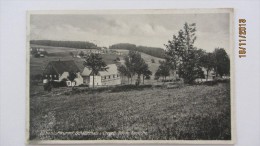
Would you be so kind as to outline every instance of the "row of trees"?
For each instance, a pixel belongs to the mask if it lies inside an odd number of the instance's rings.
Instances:
[[[128,55],[124,57],[125,64],[119,66],[118,71],[120,72],[121,76],[124,76],[128,78],[128,82],[129,84],[129,79],[131,79],[131,83],[132,85],[132,80],[135,75],[137,75],[137,78],[136,85],[139,85],[141,81],[141,75],[143,79],[143,85],[144,83],[144,79],[146,78],[150,78],[150,75],[152,75],[152,73],[149,69],[148,65],[141,56],[141,54],[139,52],[130,50]]]
[[[47,46],[62,47],[74,48],[83,49],[96,49],[98,48],[96,44],[90,42],[84,41],[61,41],[45,40],[32,40],[31,39],[30,44],[41,45]]]
[[[221,77],[225,74],[229,74],[230,66],[230,61],[229,57],[226,52],[223,48],[217,48],[211,53],[205,52],[204,50],[196,48],[194,44],[197,38],[195,33],[196,31],[196,23],[191,24],[185,23],[183,29],[179,30],[178,35],[173,35],[173,39],[168,41],[168,44],[166,44],[165,61],[160,62],[160,66],[155,74],[156,77],[165,77],[170,75],[170,70],[177,70],[179,77],[183,78],[185,83],[193,83],[196,78],[204,78],[204,73],[202,68],[205,68],[207,72],[207,78],[209,71],[214,70],[216,75]]]
[[[178,72],[179,77],[183,78],[184,83],[193,83],[196,78],[204,78],[204,73],[202,68],[206,68],[208,78],[208,72],[214,69],[216,76],[222,76],[229,73],[230,67],[230,61],[229,57],[226,52],[223,48],[216,48],[211,54],[201,49],[195,48],[194,44],[196,40],[196,26],[194,23],[192,24],[185,23],[183,29],[179,30],[178,35],[173,35],[173,39],[169,41],[166,45],[165,57],[165,61],[159,61],[160,65],[155,73],[155,77],[161,77],[165,78],[170,75],[170,71],[174,70]],[[141,75],[143,78],[143,83],[145,78],[149,78],[152,73],[149,69],[148,65],[141,56],[141,55],[138,51],[130,50],[128,55],[124,57],[125,64],[119,66],[118,70],[122,76],[128,77],[128,84],[130,78],[132,83],[133,76],[137,75],[136,85],[139,85],[141,80]],[[94,86],[94,76],[98,74],[98,72],[102,70],[106,70],[106,63],[102,59],[101,54],[89,54],[86,58],[84,65],[92,70],[93,80],[93,88]],[[134,45],[128,44],[127,47],[129,49]],[[121,47],[120,45],[115,47]]]
[[[161,48],[154,47],[140,46],[136,46],[135,44],[123,43],[118,43],[120,44],[115,44],[110,46],[109,49],[119,49],[135,51],[142,52],[152,56],[160,58],[164,58],[165,55],[165,51]]]
[[[125,64],[118,67],[118,71],[120,72],[121,76],[124,76],[128,78],[128,82],[129,84],[129,79],[131,79],[131,83],[134,76],[137,75],[137,78],[136,85],[139,85],[141,81],[141,75],[143,78],[143,85],[144,83],[144,79],[146,78],[150,78],[150,76],[152,73],[149,69],[148,65],[141,56],[141,55],[139,52],[135,51],[129,51],[129,54],[124,58],[125,62]],[[94,88],[94,79],[95,75],[97,75],[99,71],[103,71],[108,69],[106,64],[103,60],[100,54],[96,54],[92,53],[91,54],[85,57],[84,66],[88,67],[91,71],[92,69],[93,85]]]

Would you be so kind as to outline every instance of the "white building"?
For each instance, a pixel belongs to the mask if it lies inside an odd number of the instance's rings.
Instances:
[[[117,67],[115,64],[111,64],[106,66],[109,68],[105,71],[99,71],[97,75],[94,76],[94,85],[97,86],[103,86],[116,85],[121,84],[121,80],[120,75],[118,72]],[[89,85],[90,87],[93,86],[93,76],[92,71],[88,68],[86,66],[81,74],[81,75],[83,78],[83,83]]]

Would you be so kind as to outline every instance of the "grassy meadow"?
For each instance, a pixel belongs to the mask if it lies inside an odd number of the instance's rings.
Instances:
[[[31,47],[37,47],[44,48],[48,53],[48,55],[43,58],[36,58],[32,56],[30,58],[30,75],[35,75],[42,74],[42,73],[44,69],[50,61],[67,60],[74,60],[74,61],[77,65],[82,72],[84,68],[83,62],[84,58],[71,57],[70,52],[74,52],[72,53],[76,54],[80,51],[83,49],[70,48],[64,47],[60,47],[44,46],[31,44]],[[152,79],[154,79],[154,75],[157,70],[159,66],[159,61],[162,61],[163,59],[148,55],[149,54],[141,53],[142,58],[143,58],[148,65],[153,74],[151,75],[151,79],[144,82],[147,84],[156,84],[157,81]],[[122,55],[112,54],[101,54],[102,57],[106,64],[112,64],[116,63],[114,61],[117,57],[120,58],[120,63],[123,64],[124,62],[124,55],[127,55],[129,51],[127,50],[115,50],[122,53]],[[122,83],[127,84],[129,83],[127,78],[125,77],[121,77]],[[134,84],[137,77],[132,78],[132,84]],[[152,63],[151,59],[154,59],[155,63]]]
[[[62,60],[74,60],[77,65],[82,72],[84,68],[83,64],[84,58],[71,57],[70,52],[74,53],[74,55],[75,55],[84,49],[69,48],[65,47],[58,47],[46,46],[36,45],[32,44],[31,47],[38,47],[43,48],[49,53],[43,58],[36,58],[32,56],[30,58],[30,74],[33,75],[42,74],[42,73],[44,69],[50,61],[58,61],[59,59]],[[118,57],[122,59],[123,59],[123,57],[115,54],[101,54],[102,57],[104,61],[108,64],[116,63],[113,61]]]
[[[189,140],[231,140],[230,91],[230,83],[219,83],[213,86],[199,85],[185,86],[174,89],[168,89],[164,87],[160,87],[150,86],[141,90],[130,90],[118,92],[113,92],[110,90],[106,90],[98,92],[82,92],[74,94],[65,94],[73,89],[68,88],[56,88],[49,92],[43,91],[42,86],[35,86],[31,88],[30,103],[30,140],[96,140],[100,139],[105,140]]]
[[[53,88],[51,92],[47,92],[43,90],[43,86],[39,84],[30,84],[30,140],[96,140],[100,139],[105,140],[231,140],[230,91],[230,83],[219,83],[213,86],[201,85],[184,85],[178,88],[173,89],[169,89],[161,82],[156,81],[152,75],[150,80],[145,80],[145,85],[131,89],[124,89],[123,86],[113,87],[105,89],[99,88],[95,90],[85,87],[78,87],[73,89],[69,87]],[[43,47],[49,54],[43,58],[30,57],[30,74],[33,75],[41,74],[44,68],[49,61],[66,60],[74,60],[81,70],[83,70],[83,59],[71,56],[69,52],[77,53],[80,49],[60,47],[41,46],[31,45],[35,47]],[[160,59],[141,52],[142,57],[148,65],[150,70],[155,73],[158,68]],[[123,56],[128,54],[128,50],[116,50],[124,54],[120,56],[115,54],[102,54],[102,57],[107,64],[115,63],[114,60],[119,57],[121,63],[124,63]],[[122,77],[122,83],[127,84],[127,78]],[[133,78],[133,85],[136,79]],[[154,64],[150,59],[154,59]]]

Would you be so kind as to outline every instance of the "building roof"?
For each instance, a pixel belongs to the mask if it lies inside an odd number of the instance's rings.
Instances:
[[[84,69],[82,73],[80,74],[83,76],[89,76],[91,74],[91,70],[89,68],[85,67],[84,67]]]
[[[100,76],[104,76],[108,75],[117,74],[118,72],[116,64],[111,64],[107,65],[108,69],[105,71],[99,71]]]
[[[75,72],[75,73],[80,71],[78,67],[73,60],[69,60],[65,61],[53,61],[49,62],[50,66],[51,64],[53,68],[60,74],[64,73],[65,72]]]
[[[118,72],[116,64],[110,64],[105,67],[107,67],[109,68],[105,71],[99,71],[99,75],[102,76],[110,75],[115,74],[119,73]],[[92,72],[89,68],[85,67],[81,75],[84,76],[89,76],[91,73]]]

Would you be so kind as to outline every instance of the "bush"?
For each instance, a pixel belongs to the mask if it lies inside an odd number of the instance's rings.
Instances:
[[[44,86],[44,91],[49,91],[49,93],[52,89],[52,87],[51,83],[47,82],[49,83],[44,84],[43,88]]]
[[[40,53],[46,56],[48,55],[48,52],[47,51],[43,51]]]
[[[88,87],[90,86],[86,84],[82,84],[77,87]]]
[[[230,81],[230,79],[221,79],[223,78],[215,80],[219,83],[229,83]]]
[[[120,92],[125,91],[138,90],[142,90],[146,88],[150,88],[153,86],[151,85],[142,85],[138,86],[134,85],[121,85],[123,86],[118,86],[111,89],[111,92]]]
[[[162,88],[166,86],[164,85],[154,85],[153,87],[158,88]]]
[[[59,82],[59,87],[67,87],[66,80],[63,79],[63,80]]]
[[[34,54],[35,59],[36,58],[39,58],[40,56],[40,54],[36,53],[38,54]]]
[[[212,80],[214,81],[206,81],[201,84],[205,85],[212,86],[214,85],[217,85],[218,83],[218,81],[216,80]]]
[[[60,82],[50,81],[49,83],[55,88],[59,88],[60,86]]]

